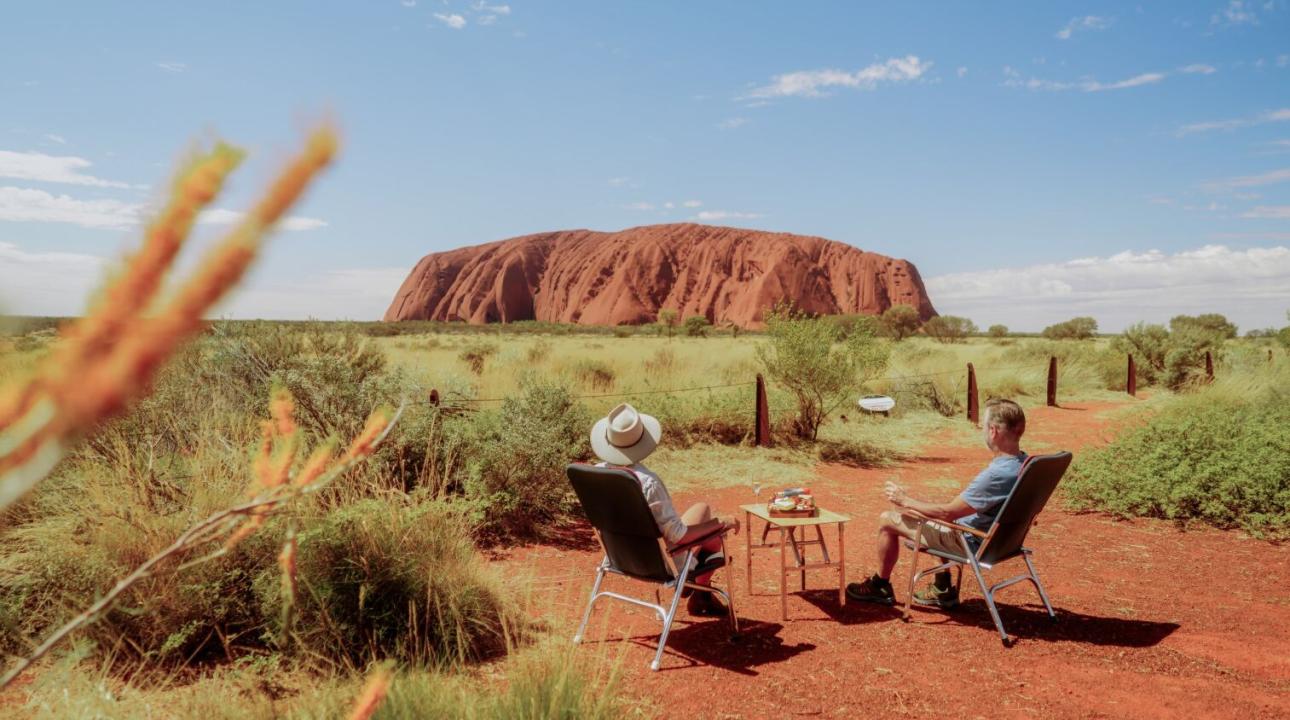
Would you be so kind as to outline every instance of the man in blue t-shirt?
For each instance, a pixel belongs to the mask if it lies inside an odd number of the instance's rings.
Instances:
[[[1020,448],[1020,440],[1025,430],[1025,417],[1020,405],[1010,400],[993,399],[987,402],[983,425],[985,444],[994,454],[994,458],[957,497],[948,502],[936,503],[917,500],[909,496],[903,487],[888,480],[884,494],[896,508],[881,513],[877,544],[878,573],[861,583],[849,583],[846,589],[848,597],[856,600],[891,605],[895,603],[890,578],[899,554],[901,539],[912,539],[919,526],[919,519],[902,513],[902,509],[912,510],[933,519],[950,521],[987,532],[1015,485],[1027,456]],[[964,538],[968,541],[970,551],[976,551],[976,540],[973,536],[940,525],[927,523],[922,526],[921,541],[924,547],[962,554]],[[958,593],[947,570],[937,574],[932,586],[914,593],[913,602],[922,606],[952,608],[958,604]]]

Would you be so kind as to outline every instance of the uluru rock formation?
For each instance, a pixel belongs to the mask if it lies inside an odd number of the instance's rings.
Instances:
[[[415,320],[464,321],[475,324],[529,320],[596,325],[642,324],[655,321],[661,308],[676,309],[681,318],[700,314],[715,324],[733,323],[745,327],[760,327],[764,310],[785,299],[807,312],[821,314],[879,314],[896,303],[914,306],[924,320],[936,314],[916,268],[910,262],[863,251],[846,244],[818,237],[695,224],[668,224],[633,228],[611,233],[581,230],[540,233],[423,256],[398,291],[384,316],[384,321]]]

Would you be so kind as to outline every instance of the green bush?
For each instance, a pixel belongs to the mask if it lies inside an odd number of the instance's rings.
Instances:
[[[1078,317],[1067,321],[1046,327],[1042,333],[1044,338],[1059,340],[1079,340],[1090,339],[1096,335],[1098,326],[1096,320],[1091,317]]]
[[[856,333],[843,340],[836,324],[807,316],[782,304],[766,316],[769,342],[758,346],[757,353],[769,376],[794,394],[798,405],[796,434],[801,438],[815,440],[820,426],[831,412],[885,370],[889,354],[888,346],[865,333]]]
[[[478,341],[470,344],[459,354],[459,358],[467,363],[472,373],[480,376],[483,372],[486,359],[498,353],[498,346],[488,342]]]
[[[987,331],[988,334],[991,338],[998,339],[1006,338],[1009,333],[1007,326],[1000,324],[990,325]]]
[[[571,369],[573,376],[580,382],[597,390],[607,390],[612,388],[616,379],[616,374],[612,366],[603,361],[590,358],[583,358],[574,363]]]
[[[903,304],[898,304],[890,307],[881,314],[880,324],[885,334],[894,340],[899,341],[915,333],[921,324],[921,318],[916,308]]]
[[[442,665],[474,661],[502,653],[516,630],[518,617],[504,592],[476,552],[465,517],[445,503],[405,496],[361,501],[329,511],[312,522],[298,534],[296,619],[291,636],[309,654],[360,666],[374,660],[390,658],[409,663]],[[280,571],[271,562],[254,582],[264,618],[269,618],[272,635],[282,632],[277,619],[281,617]]]
[[[1069,504],[1074,508],[1104,510],[1120,516],[1148,516],[1182,521],[1197,520],[1223,528],[1240,527],[1254,534],[1282,537],[1290,533],[1290,397],[1274,387],[1258,390],[1254,397],[1246,398],[1226,385],[1177,399],[1142,425],[1128,430],[1109,445],[1079,456],[1064,485]]]
[[[477,412],[467,421],[448,425],[445,448],[456,447],[458,470],[447,473],[453,487],[458,489],[472,510],[474,523],[482,537],[490,539],[509,536],[530,537],[554,520],[562,519],[572,508],[572,496],[563,470],[567,464],[584,456],[589,446],[587,432],[593,422],[589,412],[561,386],[528,381],[519,396],[507,398],[498,409]]]
[[[969,319],[961,317],[945,315],[939,315],[928,320],[923,326],[923,330],[926,335],[942,343],[955,343],[964,341],[968,336],[978,332],[977,326]]]
[[[683,325],[686,335],[690,337],[706,337],[708,329],[712,326],[705,316],[694,315],[686,318]]]

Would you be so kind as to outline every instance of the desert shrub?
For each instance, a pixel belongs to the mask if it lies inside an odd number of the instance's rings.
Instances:
[[[821,462],[834,463],[868,468],[889,466],[902,457],[891,448],[870,442],[850,439],[827,439],[817,442],[816,453]]]
[[[1056,340],[1082,340],[1089,339],[1095,336],[1097,332],[1097,321],[1091,317],[1078,317],[1067,321],[1048,326],[1042,332],[1043,337]]]
[[[1128,429],[1109,445],[1080,455],[1063,485],[1070,505],[1077,509],[1097,509],[1121,516],[1146,516],[1182,521],[1196,520],[1223,528],[1242,528],[1254,534],[1283,537],[1290,532],[1290,399],[1281,387],[1266,387],[1245,398],[1245,392],[1225,386],[1179,398],[1141,425]]]
[[[1238,329],[1236,325],[1228,321],[1225,316],[1217,313],[1209,313],[1196,316],[1179,315],[1174,317],[1170,320],[1170,328],[1172,332],[1177,332],[1190,329],[1222,339],[1232,339],[1237,337]]]
[[[646,359],[642,362],[642,366],[647,375],[670,375],[676,367],[676,356],[674,351],[669,347],[663,347],[655,351],[651,357]]]
[[[961,342],[969,336],[978,332],[977,326],[969,319],[961,317],[945,315],[939,315],[928,320],[923,326],[923,331],[930,337],[941,343],[952,343]]]
[[[612,366],[603,361],[590,358],[583,358],[574,363],[571,369],[572,374],[579,382],[598,390],[607,390],[613,387],[616,378],[616,374]]]
[[[30,352],[44,350],[56,337],[57,331],[51,327],[46,329],[36,330],[20,336],[13,344],[13,350],[19,352]]]
[[[908,305],[901,304],[889,307],[881,316],[880,321],[884,334],[896,341],[900,341],[916,332],[920,326],[921,318],[916,308]]]
[[[849,314],[824,316],[828,321],[833,323],[838,327],[841,337],[845,339],[854,333],[863,333],[874,336],[882,335],[883,331],[882,323],[879,317],[871,315]]]
[[[706,337],[708,329],[712,326],[705,316],[694,315],[686,318],[683,325],[686,335],[690,337]]]
[[[667,337],[672,337],[679,317],[677,309],[665,308],[658,312],[657,324],[660,334],[666,333]]]
[[[625,338],[633,336],[636,334],[636,329],[634,326],[626,325],[618,325],[613,328],[613,335],[618,338]]]
[[[539,340],[528,347],[525,354],[527,361],[531,364],[536,364],[545,361],[550,355],[552,351],[552,344],[545,340]]]
[[[218,324],[200,349],[200,354],[186,359],[192,373],[177,373],[167,381],[176,384],[174,392],[192,399],[182,414],[201,416],[215,398],[223,398],[227,406],[243,417],[259,417],[264,413],[263,403],[273,385],[283,385],[295,399],[298,423],[319,438],[334,435],[351,438],[374,408],[387,404],[397,404],[404,390],[401,375],[388,370],[385,353],[356,332],[332,332],[279,323],[249,322]],[[202,389],[194,393],[194,382]],[[147,413],[134,413],[138,417],[146,417]]]
[[[670,447],[687,447],[700,443],[713,443],[731,445],[741,444],[752,437],[754,417],[753,397],[751,389],[738,390],[733,388],[698,393],[672,394],[660,394],[626,399],[639,409],[656,416],[661,423],[664,443]]]
[[[326,512],[298,534],[296,623],[292,635],[307,653],[359,666],[383,657],[416,664],[463,663],[503,653],[518,617],[496,579],[488,573],[472,542],[470,529],[462,514],[444,503],[397,495],[391,498],[369,499]],[[254,582],[265,618],[281,618],[280,574],[271,562]]]
[[[1215,363],[1221,362],[1226,331],[1183,320],[1174,324],[1171,331],[1160,325],[1139,323],[1129,327],[1112,345],[1117,351],[1133,353],[1138,381],[1144,384],[1163,384],[1175,390],[1205,381],[1204,353],[1209,352]]]
[[[1006,338],[1009,333],[1008,329],[1005,325],[999,324],[990,325],[987,331],[988,335],[992,338],[999,339]]]
[[[470,371],[476,375],[482,375],[486,359],[496,354],[498,350],[497,344],[481,341],[472,343],[464,348],[458,358],[467,363]]]
[[[572,507],[570,490],[564,475],[565,464],[582,457],[589,447],[586,434],[592,422],[589,412],[562,387],[528,380],[519,395],[507,398],[498,409],[474,413],[468,420],[448,426],[449,444],[458,444],[462,466],[454,483],[470,508],[474,525],[485,539],[513,536],[533,536],[546,523],[563,518]]]
[[[786,306],[779,306],[766,316],[769,343],[758,346],[757,353],[769,376],[792,392],[798,403],[798,436],[815,440],[818,436],[818,430],[825,418],[854,392],[879,375],[886,366],[889,349],[870,335],[857,333],[840,342],[840,333],[836,325],[819,319],[808,317]]]

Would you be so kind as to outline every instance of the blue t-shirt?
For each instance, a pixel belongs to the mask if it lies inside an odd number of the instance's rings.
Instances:
[[[985,469],[974,478],[961,494],[964,501],[977,511],[973,514],[959,519],[959,523],[985,532],[989,530],[1003,504],[1015,486],[1023,464],[1027,456],[1023,453],[1018,456],[1005,455],[994,459]]]

